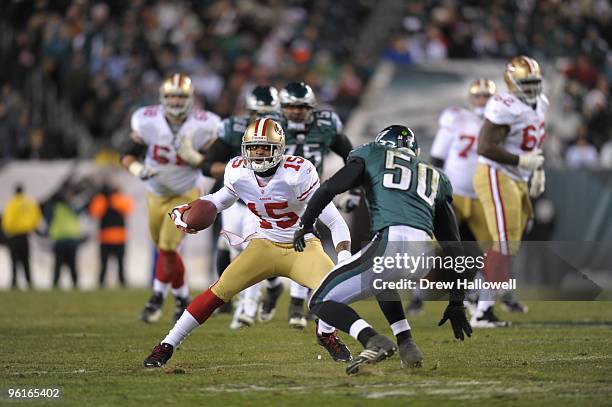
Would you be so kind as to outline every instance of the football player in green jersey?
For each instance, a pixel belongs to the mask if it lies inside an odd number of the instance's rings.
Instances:
[[[334,111],[326,109],[318,109],[315,93],[309,85],[303,82],[291,82],[279,91],[279,96],[283,118],[283,125],[286,136],[286,154],[301,156],[311,161],[316,167],[318,173],[322,178],[325,155],[332,151],[342,158],[345,162],[352,148],[352,144],[343,131],[342,121]],[[304,311],[304,303],[308,295],[308,289],[292,281],[290,291],[291,297],[289,311],[289,326],[303,330],[307,323]],[[280,289],[272,286],[273,282],[268,282],[268,287],[261,306],[259,315],[262,321],[270,320],[274,312]],[[337,203],[340,209],[349,213],[359,205],[360,197],[358,190],[352,190],[342,196]]]
[[[324,279],[308,301],[311,311],[334,326],[350,334],[364,346],[364,351],[347,366],[346,373],[357,373],[363,364],[380,362],[390,356],[399,348],[400,358],[403,366],[421,366],[422,354],[412,339],[410,326],[406,320],[399,295],[396,290],[373,285],[376,280],[395,280],[404,273],[400,266],[387,265],[387,260],[406,254],[415,257],[422,256],[425,247],[433,248],[433,236],[452,255],[458,247],[447,242],[459,242],[458,226],[451,206],[452,188],[446,176],[420,159],[417,141],[412,131],[405,126],[393,125],[382,130],[373,142],[360,146],[350,153],[347,164],[319,188],[309,203],[301,219],[302,228],[295,232],[294,246],[299,252],[304,246],[304,235],[314,230],[314,222],[325,206],[337,194],[358,186],[363,186],[371,220],[371,230],[376,234],[369,245],[346,261],[337,265]],[[375,294],[397,340],[397,345],[386,337],[379,334],[347,304]],[[450,291],[450,300],[440,324],[450,320],[456,338],[464,340],[464,334],[471,336],[471,328],[465,314],[462,292],[455,283]],[[430,269],[423,264],[418,270],[410,270],[409,278],[423,277]],[[444,273],[443,278],[455,281],[458,275],[453,271]],[[387,270],[380,270],[380,259],[384,259]]]

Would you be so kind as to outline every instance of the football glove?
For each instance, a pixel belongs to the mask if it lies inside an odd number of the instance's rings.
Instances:
[[[536,148],[528,153],[519,155],[519,159],[518,166],[523,169],[533,171],[539,168],[543,165],[545,159],[542,153],[542,149]]]
[[[198,232],[197,230],[191,228],[182,220],[182,216],[185,211],[192,207],[188,204],[184,204],[174,207],[172,211],[168,214],[177,228],[178,229],[186,233],[194,234]]]
[[[337,207],[342,211],[346,213],[350,213],[358,207],[361,201],[361,196],[358,189],[353,189],[340,196],[337,202]]]
[[[450,302],[445,310],[442,318],[438,324],[439,327],[444,324],[449,319],[456,339],[464,340],[464,334],[471,338],[472,328],[466,316],[464,304],[460,303]]]
[[[295,251],[299,252],[303,252],[304,248],[306,247],[305,238],[304,238],[306,234],[311,233],[318,237],[319,236],[314,226],[306,228],[300,223],[300,228],[294,233],[293,242],[293,246]]]
[[[531,178],[531,182],[529,192],[530,197],[535,198],[539,197],[545,190],[545,181],[546,183],[544,168],[537,168],[534,172]]]
[[[191,138],[190,138],[183,134],[179,134],[175,142],[177,153],[181,159],[187,162],[190,166],[197,167],[203,162],[204,156],[194,148]]]
[[[147,180],[154,177],[158,175],[159,171],[158,169],[146,166],[141,163],[137,161],[133,161],[128,167],[128,171],[142,180]]]

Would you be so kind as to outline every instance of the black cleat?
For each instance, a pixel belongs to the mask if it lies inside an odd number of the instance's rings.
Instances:
[[[528,306],[523,304],[518,301],[514,299],[505,299],[501,301],[501,306],[504,311],[514,313],[527,313],[528,311]]]
[[[296,329],[304,329],[307,325],[307,320],[303,310],[303,305],[298,305],[290,303],[288,312],[289,318],[289,326]]]
[[[147,323],[152,323],[156,322],[161,318],[162,312],[162,307],[164,302],[164,298],[161,292],[153,293],[145,307],[142,312],[140,316],[141,320]]]
[[[274,317],[276,310],[276,304],[284,289],[283,283],[271,288],[266,288],[265,294],[263,299],[259,307],[258,314],[258,318],[260,322],[266,322],[270,321]]]
[[[158,368],[164,366],[171,357],[173,353],[174,348],[169,344],[165,343],[160,344],[155,346],[152,351],[150,355],[145,359],[143,363],[144,367],[151,368]]]
[[[421,367],[422,365],[423,355],[412,338],[411,338],[404,341],[398,345],[399,354],[401,361],[401,368],[408,368]]]
[[[317,334],[317,343],[326,349],[334,361],[339,362],[349,362],[353,359],[351,353],[349,349],[341,340],[336,334],[336,332],[329,334],[324,333],[321,335]]]
[[[179,320],[183,313],[191,302],[191,298],[188,297],[184,298],[177,297],[175,300],[176,307],[175,312],[173,318],[173,322],[175,323]]]
[[[483,312],[478,312],[472,316],[470,323],[471,326],[477,328],[491,328],[506,327],[510,326],[510,322],[501,320],[498,318],[494,312],[494,307],[492,306]]]
[[[359,372],[361,366],[365,364],[375,364],[384,360],[392,356],[397,349],[396,345],[388,338],[382,335],[378,334],[368,340],[366,348],[347,366],[346,371],[347,375],[355,374]]]

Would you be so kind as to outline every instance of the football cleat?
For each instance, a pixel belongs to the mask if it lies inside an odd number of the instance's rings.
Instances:
[[[470,323],[471,326],[475,328],[491,328],[506,327],[510,326],[510,322],[501,320],[495,315],[493,305],[485,311],[478,312],[472,316]]]
[[[404,341],[400,344],[398,346],[399,355],[401,360],[401,368],[413,368],[422,366],[423,355],[412,338]]]
[[[173,353],[174,348],[170,344],[164,343],[160,343],[154,347],[150,355],[145,359],[143,363],[144,367],[151,368],[156,368],[164,366],[171,357]]]
[[[501,301],[501,306],[504,311],[514,313],[527,313],[528,311],[528,306],[523,304],[518,301],[514,299],[505,299]]]
[[[175,323],[179,320],[183,313],[191,302],[191,299],[188,297],[184,298],[176,297],[175,300],[176,307],[173,319],[174,324]]]
[[[420,315],[424,313],[423,308],[423,304],[424,306],[423,300],[419,298],[414,298],[409,302],[407,307],[406,310],[408,315],[416,315],[414,316]]]
[[[283,283],[271,288],[266,288],[263,300],[259,307],[258,314],[258,318],[260,322],[269,322],[274,317],[276,310],[276,304],[284,289]]]
[[[303,311],[303,306],[299,306],[294,304],[290,304],[289,309],[289,323],[290,327],[297,329],[304,329],[307,325],[307,320]]]
[[[150,323],[154,323],[158,321],[161,317],[162,313],[162,308],[164,300],[163,294],[159,292],[155,292],[150,298],[148,302],[142,312],[140,318],[143,322]]]
[[[375,364],[384,360],[392,356],[397,349],[396,345],[388,338],[379,334],[377,334],[368,340],[366,348],[355,358],[349,364],[346,369],[346,373],[349,375],[358,373],[362,365],[367,364]]]
[[[352,360],[352,356],[349,349],[341,340],[335,332],[328,334],[324,333],[320,335],[317,332],[317,343],[326,349],[334,361],[339,362],[348,362]]]

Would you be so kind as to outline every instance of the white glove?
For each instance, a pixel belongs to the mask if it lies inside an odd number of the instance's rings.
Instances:
[[[177,149],[177,153],[180,157],[182,159],[192,166],[195,167],[199,166],[202,162],[204,158],[202,154],[197,151],[193,146],[192,140],[185,135],[179,134],[176,141]]]
[[[519,159],[518,166],[523,169],[533,171],[539,168],[543,165],[544,161],[544,157],[542,154],[542,149],[536,148],[528,153],[519,155]]]
[[[176,227],[180,230],[184,232],[194,234],[198,232],[190,227],[182,220],[182,216],[185,211],[192,207],[188,204],[183,204],[173,208],[169,215]]]
[[[530,187],[529,192],[530,197],[535,198],[539,197],[545,190],[545,172],[543,168],[537,168],[534,172],[531,178],[531,183]]]
[[[361,201],[361,195],[354,191],[350,191],[341,195],[337,201],[337,208],[346,213],[351,212],[358,207]]]
[[[137,161],[133,161],[128,167],[128,171],[142,180],[147,180],[158,175],[159,171],[157,168],[148,167]]]

